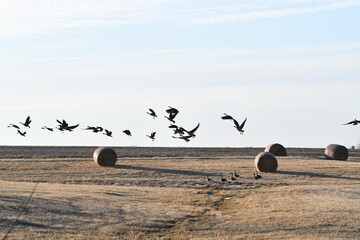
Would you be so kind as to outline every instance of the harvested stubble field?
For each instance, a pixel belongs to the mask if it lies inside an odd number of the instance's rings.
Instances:
[[[0,237],[4,237],[22,210],[24,210],[6,239],[200,239],[360,239],[360,150],[350,150],[348,161],[324,160],[324,149],[288,149],[288,157],[278,157],[279,165],[278,171],[273,173],[261,173],[262,179],[254,180],[252,176],[255,156],[264,149],[256,148],[112,148],[118,153],[118,163],[113,167],[99,167],[92,161],[92,154],[96,147],[0,147]],[[233,169],[241,175],[237,182],[223,184],[219,182],[220,173],[229,179]],[[214,180],[210,184],[206,180],[206,174]]]

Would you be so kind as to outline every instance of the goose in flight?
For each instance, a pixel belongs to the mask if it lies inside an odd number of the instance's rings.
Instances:
[[[56,120],[59,124],[58,129],[61,131],[63,131],[67,129],[68,125],[68,124],[65,120],[59,121],[61,120]]]
[[[25,121],[25,123],[20,122],[20,124],[24,125],[26,127],[30,128],[30,122],[31,124],[30,116],[28,116]]]
[[[233,118],[229,115],[225,113],[222,113],[225,115],[221,117],[221,119],[226,120],[233,120]]]
[[[360,121],[356,119],[352,121],[342,125],[348,125],[353,124],[351,125],[356,125],[360,124]]]
[[[49,128],[49,127],[44,126],[40,129],[45,129],[49,131],[53,131],[53,128]]]
[[[149,111],[151,111],[146,113],[148,114],[154,118],[154,120],[157,116],[154,110],[150,108],[149,107]]]
[[[24,137],[25,137],[26,133],[25,131],[23,132],[22,132],[19,130],[17,130],[17,133]]]
[[[124,130],[123,132],[128,136],[132,136],[131,132],[129,131],[131,130]]]
[[[149,135],[145,135],[148,137],[153,140],[152,141],[156,140],[155,139],[156,132],[152,132],[149,137]]]
[[[169,115],[170,116],[165,116],[167,119],[173,123],[175,123],[175,120],[174,120],[177,115],[179,112],[178,110],[174,108],[169,106],[169,110],[168,108],[166,111]]]
[[[112,131],[110,131],[106,129],[105,128],[105,133],[102,133],[105,135],[109,137],[112,137]]]
[[[88,127],[82,130],[91,130],[95,133],[102,132],[103,130],[103,128],[101,127],[96,127],[86,126]]]
[[[6,127],[12,127],[17,129],[21,129],[20,128],[19,126],[14,124],[10,124],[10,125]]]
[[[239,124],[235,119],[233,120],[235,125],[234,127],[241,133],[239,134],[243,134],[244,130],[243,129],[247,119],[247,117],[240,126]]]
[[[56,120],[59,124],[58,128],[60,131],[64,131],[64,130],[72,132],[70,131],[72,131],[79,126],[79,124],[71,126],[69,126],[69,125],[65,120],[59,121],[61,120]]]

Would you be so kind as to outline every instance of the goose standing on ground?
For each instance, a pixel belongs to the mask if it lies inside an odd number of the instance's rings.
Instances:
[[[153,140],[152,141],[156,140],[155,139],[156,132],[152,132],[150,136],[149,135],[145,135],[148,137]]]
[[[211,177],[210,179],[208,175],[206,175],[207,182],[211,182],[212,181]]]
[[[105,133],[102,133],[105,135],[109,137],[112,137],[112,131],[110,131],[106,129],[105,128]]]
[[[256,180],[263,178],[262,177],[262,176],[258,174],[258,172],[254,173],[253,173],[255,181]]]
[[[235,172],[237,171],[235,169],[233,175],[235,176],[233,177],[239,178],[241,176]]]
[[[22,132],[19,130],[17,130],[17,133],[24,137],[25,137],[26,133],[25,131],[23,132]]]
[[[233,121],[235,125],[234,127],[241,133],[239,134],[243,134],[244,130],[243,129],[245,124],[247,120],[247,117],[240,126],[239,123],[234,119]]]
[[[354,125],[358,125],[360,122],[360,121],[356,119],[352,121],[342,125],[351,125],[349,124]]]
[[[30,116],[28,116],[25,121],[25,123],[20,122],[20,124],[24,125],[26,127],[30,128],[30,122],[31,124]]]
[[[222,173],[220,176],[220,181],[223,183],[227,182],[227,179],[223,177]]]
[[[222,113],[225,115],[221,117],[221,119],[226,120],[233,120],[233,118],[229,115],[225,113]]]
[[[131,132],[129,132],[131,131],[127,129],[122,132],[124,133],[128,136],[132,136]]]
[[[14,124],[11,124],[6,127],[12,127],[17,129],[21,129],[20,128],[19,126]]]
[[[157,116],[154,110],[150,108],[149,107],[149,111],[151,111],[146,113],[148,114],[154,118],[154,120]]]
[[[232,172],[230,178],[233,182],[237,180],[234,176],[234,174]]]
[[[53,128],[49,128],[49,127],[44,126],[40,129],[45,129],[49,131],[53,131]]]

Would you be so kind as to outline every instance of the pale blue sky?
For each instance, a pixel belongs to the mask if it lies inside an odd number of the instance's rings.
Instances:
[[[360,1],[350,0],[320,0],[188,1],[146,0],[136,1],[95,0],[81,1],[46,0],[30,1],[0,1],[0,79],[1,145],[103,145],[126,146],[157,146],[262,147],[275,142],[291,147],[325,147],[330,143],[338,143],[346,146],[357,145],[360,140],[360,127],[340,125],[356,118],[360,119],[359,107],[360,93]],[[81,128],[90,125],[101,125],[113,131],[114,138],[79,130],[70,133],[50,132],[40,129],[43,125],[55,127],[55,119],[65,119],[71,124],[80,123]],[[188,143],[172,138],[169,122],[164,118],[165,110],[169,105],[178,108],[177,124],[189,129],[201,123],[197,136]],[[25,139],[6,125],[24,120],[29,114],[34,119]],[[238,133],[231,122],[222,121],[220,117],[225,111],[240,121],[248,117],[244,136]],[[158,112],[159,118],[154,120],[145,113],[149,107]],[[153,142],[144,135],[157,131],[157,140]],[[128,128],[134,133],[131,138],[121,132]]]

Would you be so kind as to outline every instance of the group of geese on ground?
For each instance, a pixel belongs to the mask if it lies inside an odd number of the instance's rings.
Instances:
[[[231,182],[236,182],[240,176],[236,171],[235,169],[234,172],[230,173],[230,178]],[[219,182],[220,181],[222,183],[229,183],[229,180],[224,177],[223,178],[223,174],[220,174]],[[257,180],[262,178],[262,176],[258,174],[257,170],[253,175],[254,179]],[[206,176],[206,181],[209,182],[213,182],[213,179],[211,178],[207,175]]]

